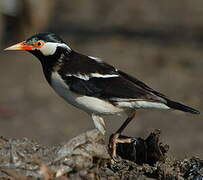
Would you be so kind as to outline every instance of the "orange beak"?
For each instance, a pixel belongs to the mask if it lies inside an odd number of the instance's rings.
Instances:
[[[3,50],[33,50],[35,47],[33,45],[27,44],[26,45],[25,41],[18,43]]]

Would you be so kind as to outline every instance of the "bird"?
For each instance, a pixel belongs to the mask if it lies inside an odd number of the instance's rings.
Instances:
[[[119,137],[123,131],[135,116],[137,110],[142,109],[178,110],[194,114],[201,114],[198,110],[185,105],[170,99],[163,94],[155,90],[136,78],[123,71],[118,69],[99,58],[82,54],[71,48],[57,35],[51,32],[43,32],[32,36],[26,40],[6,48],[5,50],[22,50],[27,51],[37,57],[41,64],[46,79],[51,87],[66,101],[72,105],[88,113],[93,120],[95,127],[103,134],[105,134],[106,129],[104,121],[104,115],[115,115],[126,114],[127,118],[117,131],[110,136],[109,145],[109,151],[112,158],[116,157],[116,147],[117,143],[127,143],[132,141],[129,139],[119,139]]]

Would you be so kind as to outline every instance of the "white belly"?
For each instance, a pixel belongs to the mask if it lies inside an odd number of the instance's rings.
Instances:
[[[69,88],[61,78],[57,72],[53,72],[55,73],[52,73],[52,78],[51,82],[52,86],[57,93],[67,101],[74,106],[75,106],[89,113],[101,114],[105,115],[116,114],[121,112],[124,110],[121,108],[119,108],[106,101],[93,97],[81,95],[71,92]]]

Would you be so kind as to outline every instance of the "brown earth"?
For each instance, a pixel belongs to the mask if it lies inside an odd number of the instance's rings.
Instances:
[[[125,159],[118,158],[114,161],[110,160],[103,138],[99,131],[95,129],[82,134],[74,138],[69,141],[50,148],[45,147],[27,139],[6,139],[2,137],[0,139],[0,179],[13,180],[35,180],[39,179],[46,180],[52,180],[56,179],[61,180],[102,180],[106,179],[113,180],[130,180],[136,179],[140,180],[155,179],[161,179],[168,180],[172,179],[181,180],[185,179],[198,180],[202,179],[203,161],[197,158],[185,159],[181,161],[167,157],[166,154],[168,147],[159,142],[160,133],[157,130],[152,133],[145,139],[133,137],[135,141],[130,144],[119,144],[117,151],[122,157],[126,156]],[[144,152],[146,155],[142,156]]]

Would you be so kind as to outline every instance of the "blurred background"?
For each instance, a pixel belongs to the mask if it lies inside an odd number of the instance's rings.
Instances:
[[[203,105],[203,0],[173,0],[169,1],[157,0],[110,0],[70,0],[66,1],[60,0],[0,0],[0,45],[1,49],[27,38],[36,33],[43,31],[52,31],[59,35],[74,49],[84,54],[99,57],[143,81],[153,88],[165,94],[173,99],[184,103],[202,111]],[[87,114],[69,105],[51,89],[43,76],[41,66],[34,56],[25,52],[6,52],[0,50],[0,136],[19,138],[27,137],[46,145],[58,144],[94,127],[93,122]],[[153,129],[162,129],[162,141],[170,145],[170,154],[179,158],[196,155],[203,158],[203,122],[202,115],[197,116],[185,113],[153,110],[140,110],[134,120],[125,131],[125,135],[146,137]],[[105,117],[108,131],[108,135],[115,131],[124,121],[124,117]]]

